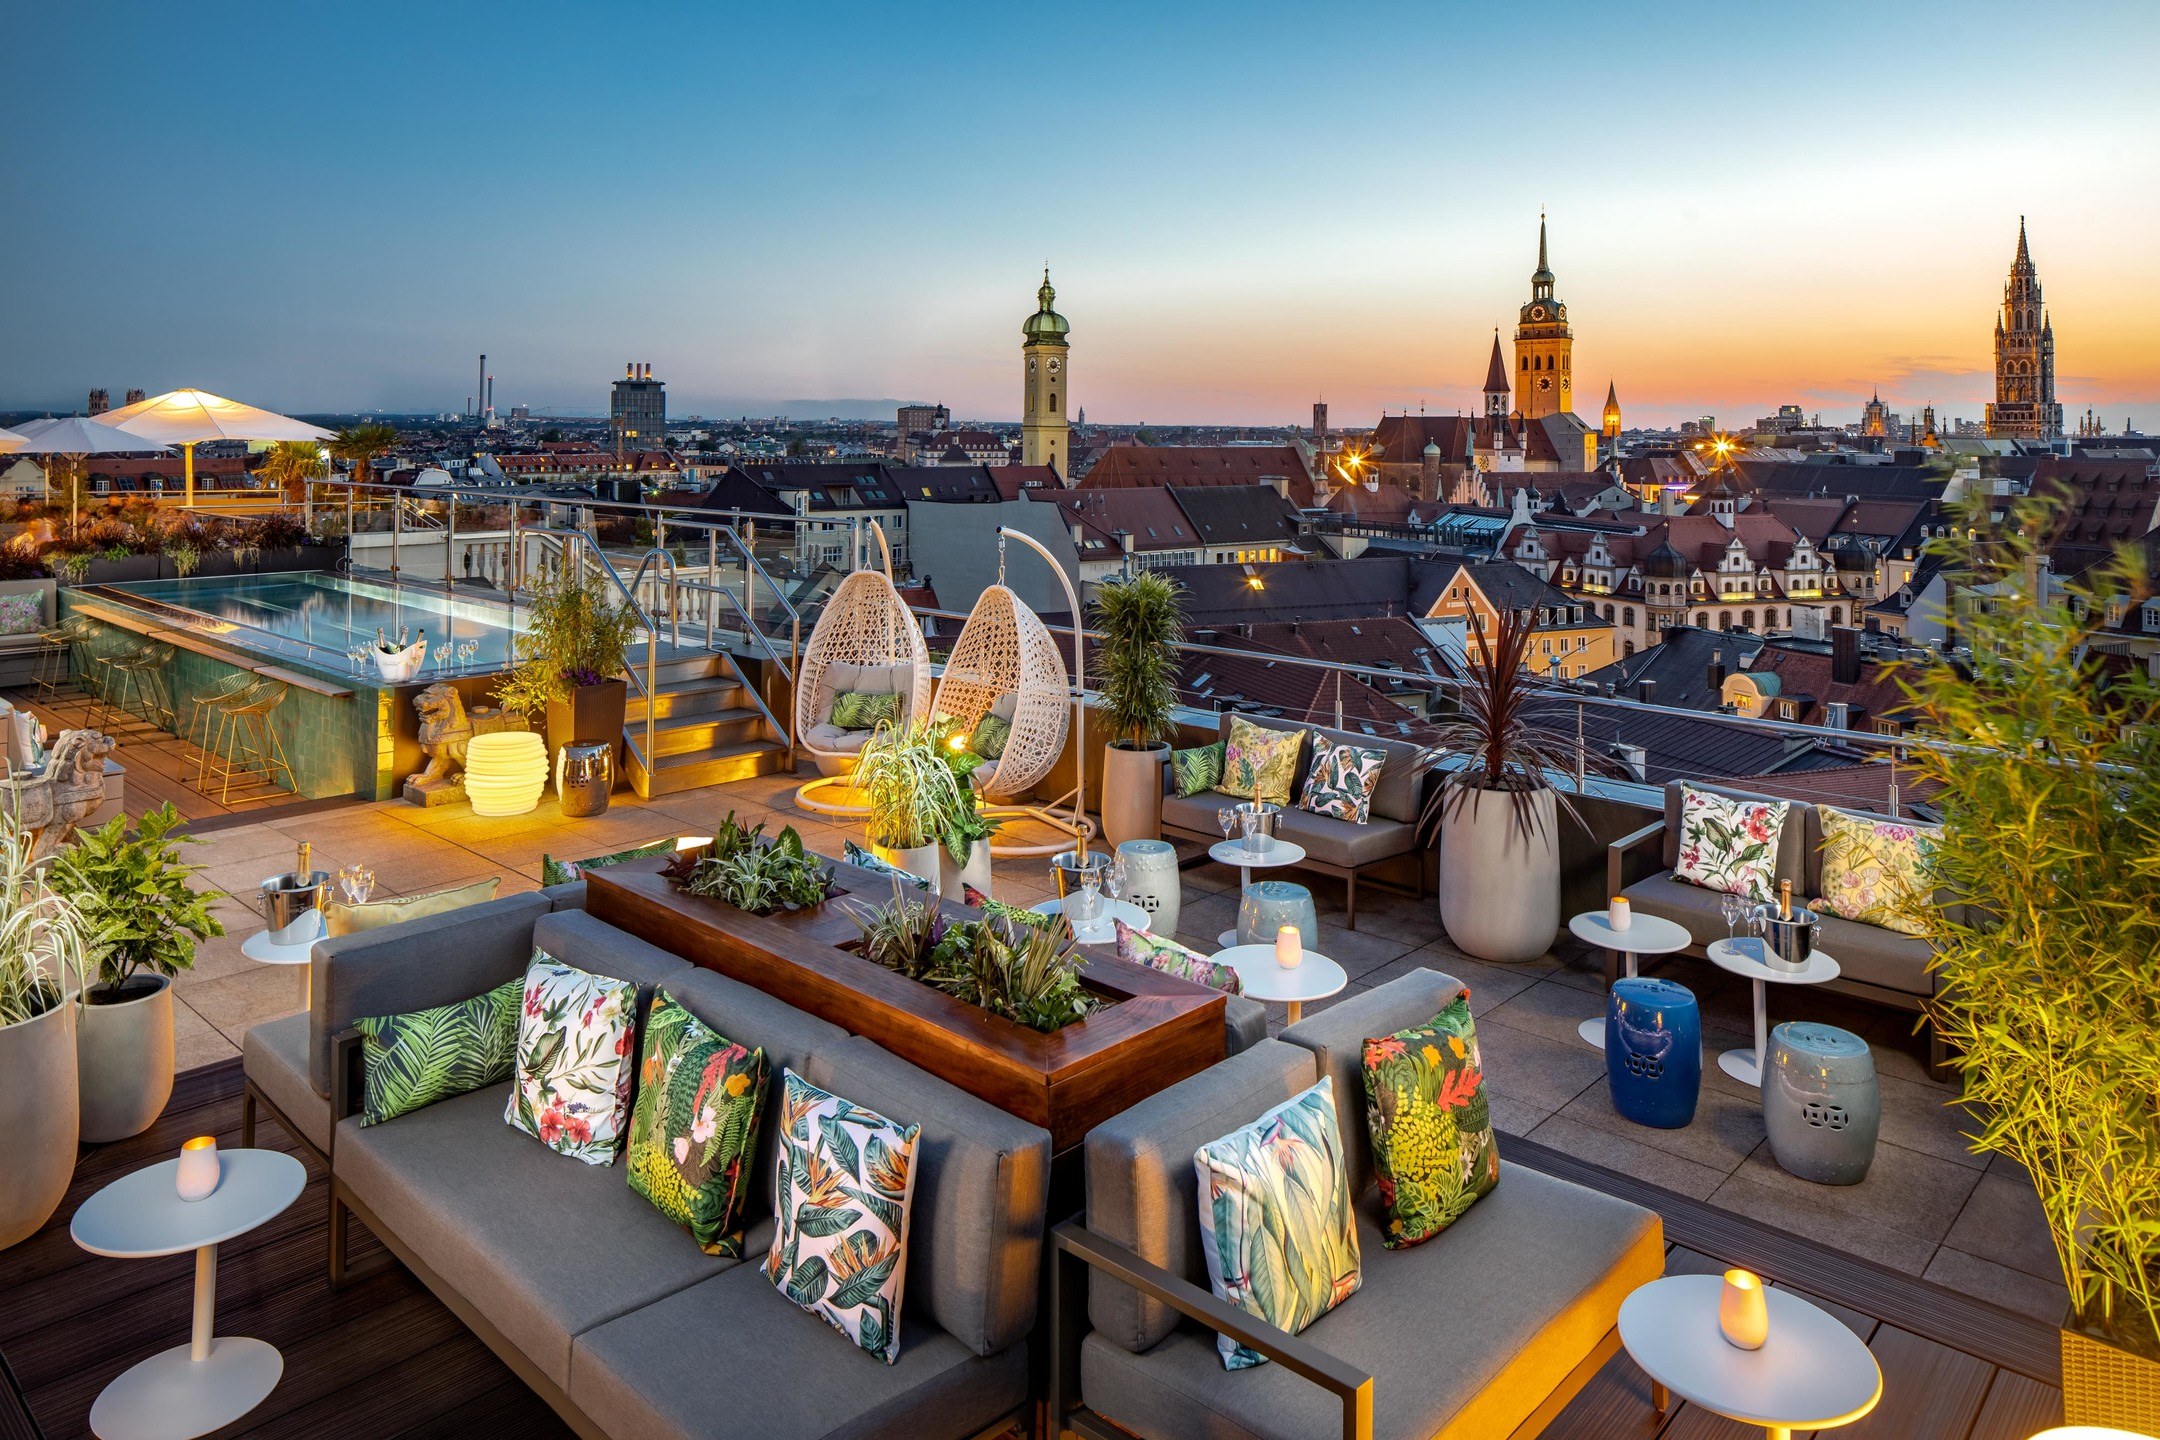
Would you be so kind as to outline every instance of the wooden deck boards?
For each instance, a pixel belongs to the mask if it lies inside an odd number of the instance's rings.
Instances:
[[[25,689],[0,692],[13,705],[31,710],[56,737],[64,729],[81,728],[93,722],[118,743],[112,758],[127,769],[124,811],[133,818],[170,801],[192,826],[243,815],[259,819],[262,812],[307,802],[284,789],[270,787],[259,780],[236,777],[228,798],[221,800],[213,783],[207,793],[194,787],[203,754],[199,747],[130,714],[108,719],[94,709],[95,701],[71,686],[44,700]]]

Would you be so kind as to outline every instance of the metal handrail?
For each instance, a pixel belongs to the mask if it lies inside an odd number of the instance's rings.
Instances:
[[[645,700],[643,758],[649,770],[654,757],[655,702],[657,691],[657,649],[659,634],[656,622],[619,575],[593,538],[585,532],[554,527],[533,527],[520,533],[555,540],[562,546],[565,565],[580,551],[572,548],[573,544],[593,560],[621,595],[646,632],[646,655],[645,672],[640,688]],[[518,570],[522,573],[522,545],[520,541],[517,559]],[[625,666],[626,672],[635,682],[638,678],[633,667]],[[666,558],[672,568],[672,556]]]
[[[644,553],[625,591],[634,596],[637,586],[642,583],[649,567],[657,560],[665,564],[667,571],[667,606],[671,643],[677,646],[681,645],[676,599],[681,582],[673,556],[657,545]],[[613,574],[613,568],[601,553],[602,564]],[[649,625],[652,621],[649,612],[641,612]],[[595,552],[600,553],[596,545]]]

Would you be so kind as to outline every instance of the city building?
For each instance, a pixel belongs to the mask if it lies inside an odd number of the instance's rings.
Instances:
[[[103,387],[90,389],[88,397],[87,415],[94,417],[105,413],[111,409],[108,390]]]
[[[2063,413],[2056,398],[2054,339],[2037,272],[2029,253],[2024,220],[2021,215],[2017,246],[1995,331],[1995,401],[1986,407],[1986,435],[1992,439],[2055,441],[2063,436]]]
[[[1522,662],[1538,674],[1561,680],[1580,678],[1613,662],[1616,626],[1582,598],[1569,595],[1521,565],[1504,559],[1433,567],[1442,577],[1436,594],[1423,610],[1425,620],[1463,623],[1471,634],[1497,629],[1499,612],[1510,611],[1535,614],[1533,641]],[[1475,658],[1480,652],[1476,639],[1465,637],[1465,653]]]
[[[1038,295],[1038,308],[1023,324],[1024,385],[1020,464],[1047,465],[1063,476],[1070,471],[1068,408],[1069,322],[1054,309],[1055,294],[1046,266]]]
[[[124,405],[135,405],[146,398],[146,391],[139,387],[131,387],[125,391]]]
[[[610,399],[610,434],[617,452],[644,449],[661,449],[665,447],[665,383],[652,378],[650,364],[626,364],[625,376],[614,383]]]
[[[1521,307],[1514,339],[1516,364],[1514,412],[1530,420],[1572,411],[1572,332],[1567,322],[1565,304],[1554,296],[1555,276],[1549,267],[1545,219],[1541,214],[1538,265],[1532,276],[1532,297]]]
[[[1294,444],[1157,446],[1122,443],[1106,447],[1078,484],[1083,489],[1162,486],[1269,485],[1301,510],[1315,506],[1315,481],[1302,448]]]

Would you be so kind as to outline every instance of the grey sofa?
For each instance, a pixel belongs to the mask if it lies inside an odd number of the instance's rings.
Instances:
[[[1625,896],[1636,910],[1676,922],[1688,930],[1696,954],[1728,933],[1719,907],[1722,894],[1673,878],[1679,852],[1682,781],[1666,784],[1664,818],[1612,843],[1608,850],[1608,893]],[[1819,948],[1839,961],[1841,975],[1821,988],[1910,1012],[1921,1012],[1928,1036],[1930,1064],[1940,1070],[1946,1057],[1924,1013],[1935,992],[1931,947],[1923,938],[1823,914],[1818,933]],[[1822,821],[1816,805],[1791,800],[1779,841],[1775,878],[1792,881],[1795,904],[1811,901],[1821,893]],[[1779,797],[1698,784],[1697,789],[1737,798],[1776,801]],[[1617,976],[1617,957],[1607,956],[1608,982]],[[1888,822],[1892,817],[1865,815]]]
[[[345,1282],[346,1214],[356,1217],[582,1436],[635,1440],[738,1437],[974,1436],[1026,1407],[1049,1166],[1049,1135],[766,993],[693,965],[543,894],[508,897],[455,914],[322,943],[314,959],[317,1002],[294,1045],[287,1033],[250,1040],[250,1084],[316,1119],[316,1074],[328,1082],[333,1284]],[[922,1128],[910,1229],[901,1359],[888,1367],[779,1295],[761,1271],[769,1240],[778,1130],[768,1121],[758,1142],[743,1260],[708,1256],[628,1185],[622,1166],[590,1166],[554,1154],[504,1122],[508,1083],[440,1102],[383,1125],[363,1128],[356,1114],[361,1048],[351,1020],[464,998],[522,973],[535,946],[576,967],[635,981],[645,1002],[659,985],[730,1039],[765,1047],[776,1085],[781,1068]]]
[[[1416,766],[1421,748],[1411,743],[1322,727],[1303,726],[1305,734],[1290,791],[1291,802],[1281,807],[1276,834],[1305,848],[1303,867],[1343,879],[1346,884],[1346,928],[1356,929],[1356,894],[1360,871],[1416,851],[1422,780]],[[1369,821],[1363,825],[1307,812],[1296,807],[1310,769],[1316,740],[1382,750],[1387,757],[1372,798]],[[1162,827],[1165,833],[1211,845],[1222,840],[1217,812],[1238,799],[1213,791],[1189,797],[1177,795],[1171,767],[1165,765]],[[1228,742],[1233,715],[1226,711],[1219,720],[1218,738]],[[1422,898],[1423,865],[1412,863],[1413,883]],[[1261,727],[1285,732],[1292,727],[1279,724]]]
[[[1052,1400],[1056,1427],[1092,1437],[1302,1440],[1339,1433],[1349,1440],[1486,1440],[1537,1435],[1617,1349],[1617,1310],[1626,1294],[1664,1271],[1662,1224],[1652,1212],[1503,1160],[1500,1184],[1443,1234],[1409,1250],[1385,1250],[1358,1070],[1364,1040],[1428,1020],[1463,987],[1450,977],[1422,969],[1339,1003],[1114,1117],[1086,1137],[1087,1223],[1061,1225],[1054,1234]],[[1198,1227],[1193,1152],[1316,1082],[1332,1074],[1357,1203],[1363,1280],[1359,1292],[1294,1337],[1218,1301],[1208,1287]],[[1217,1329],[1270,1356],[1272,1365],[1225,1372],[1213,1341]]]
[[[56,581],[49,578],[0,581],[0,596],[30,594],[38,595],[40,602],[40,628],[26,633],[0,636],[0,688],[26,689],[35,681],[38,658],[50,648],[41,636],[55,624]]]

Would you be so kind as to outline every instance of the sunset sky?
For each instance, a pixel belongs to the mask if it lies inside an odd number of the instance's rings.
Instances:
[[[1991,325],[2023,213],[2054,319],[2062,404],[2160,427],[2160,93],[2120,61],[2160,44],[2160,4],[1957,4],[1755,5],[1143,6],[45,6],[16,8],[1,107],[0,409],[79,407],[89,386],[202,387],[285,410],[461,408],[486,350],[501,405],[595,411],[629,359],[668,381],[670,415],[768,413],[790,401],[940,399],[964,417],[1017,418],[1019,328],[1047,258],[1073,333],[1073,400],[1100,421],[1301,423],[1324,397],[1339,424],[1368,424],[1384,409],[1474,409],[1492,333],[1526,296],[1541,205],[1551,214],[1553,265],[1576,332],[1577,410],[1593,417],[1612,378],[1632,424],[1711,414],[1741,424],[1785,401],[1848,420],[1876,386],[1893,407],[1977,418],[1989,393]]]

